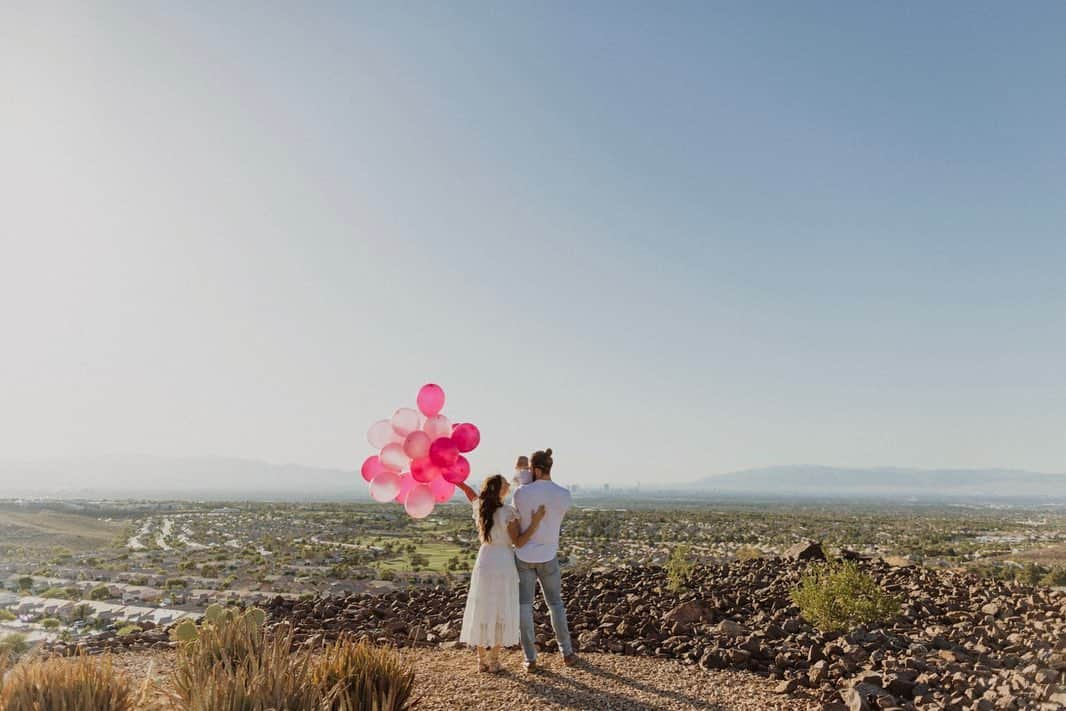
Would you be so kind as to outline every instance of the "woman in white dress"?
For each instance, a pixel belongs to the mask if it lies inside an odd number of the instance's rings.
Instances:
[[[459,641],[476,648],[479,672],[500,672],[499,653],[501,647],[518,645],[519,641],[519,582],[512,546],[521,546],[533,535],[545,513],[544,506],[534,512],[530,528],[521,532],[517,511],[504,503],[510,484],[499,474],[486,478],[480,495],[464,483],[457,484],[472,502],[481,545],[472,573]]]

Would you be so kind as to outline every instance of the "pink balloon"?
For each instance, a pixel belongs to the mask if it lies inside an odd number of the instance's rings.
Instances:
[[[401,478],[399,474],[390,471],[386,471],[377,475],[370,483],[369,491],[372,498],[376,501],[383,503],[393,500],[399,491],[401,484]]]
[[[411,467],[411,472],[412,476],[417,482],[424,483],[430,482],[440,477],[443,473],[441,467],[432,462],[431,458],[426,457],[412,462]]]
[[[480,442],[480,433],[478,429],[475,425],[468,423],[462,423],[455,428],[451,436],[459,451],[464,453],[472,451],[477,447]]]
[[[438,478],[430,481],[429,486],[434,495],[436,503],[443,503],[449,501],[452,497],[456,488],[454,484],[443,478]]]
[[[455,464],[459,455],[459,451],[450,437],[441,437],[432,442],[430,449],[430,458],[434,464],[446,469]]]
[[[402,504],[404,503],[407,495],[418,483],[411,475],[406,473],[401,475],[401,479],[400,488],[394,500]]]
[[[406,512],[413,518],[420,519],[424,518],[432,512],[435,506],[435,498],[433,492],[427,484],[419,484],[412,489],[408,494],[405,500],[404,504]]]
[[[454,484],[463,482],[469,477],[470,471],[470,466],[468,460],[464,457],[459,455],[454,465],[443,472],[443,478],[447,481]]]
[[[367,438],[372,447],[376,449],[381,449],[394,441],[396,436],[391,423],[389,420],[380,420],[372,425],[368,431]]]
[[[428,418],[423,428],[432,441],[442,437],[450,436],[452,432],[451,424],[446,416],[441,415],[437,415]]]
[[[417,404],[420,411],[424,414],[429,417],[436,415],[442,410],[445,400],[445,395],[443,389],[438,385],[430,383],[423,386],[420,390],[417,397]]]
[[[416,430],[408,434],[404,443],[404,453],[413,460],[428,456],[431,440],[428,434],[420,430]]]
[[[368,482],[372,480],[379,474],[387,470],[381,462],[379,456],[374,455],[367,458],[362,465],[361,470],[362,477]]]
[[[429,456],[417,459],[411,461],[411,474],[415,481],[422,483],[428,483],[431,478],[428,469],[433,466]]]
[[[383,448],[380,454],[380,460],[383,466],[387,469],[394,472],[400,472],[408,466],[408,458],[400,444],[394,443],[390,443]]]
[[[419,429],[420,421],[419,413],[413,409],[407,408],[400,408],[394,414],[391,420],[391,425],[396,434],[401,437],[405,437],[415,430]]]

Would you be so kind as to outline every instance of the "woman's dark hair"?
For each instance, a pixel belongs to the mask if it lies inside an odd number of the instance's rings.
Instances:
[[[502,505],[500,494],[505,481],[502,475],[497,474],[487,478],[484,482],[479,497],[479,510],[478,525],[481,542],[490,543],[494,514]]]
[[[552,448],[545,449],[547,450],[538,451],[531,455],[530,460],[530,466],[532,470],[540,469],[546,474],[550,475],[553,463],[552,454]]]

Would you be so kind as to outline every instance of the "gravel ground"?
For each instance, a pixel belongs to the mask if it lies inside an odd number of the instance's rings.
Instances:
[[[537,710],[670,711],[795,711],[811,708],[811,701],[773,693],[774,681],[738,671],[706,671],[672,661],[607,654],[583,654],[579,665],[566,669],[557,655],[542,655],[540,672],[528,675],[522,668],[522,656],[517,650],[502,654],[503,671],[497,675],[477,673],[473,652],[457,650],[409,649],[400,652],[416,668],[417,711],[489,710],[494,711],[524,707]],[[149,674],[155,689],[159,689],[173,667],[174,656],[171,652],[123,653],[114,657],[115,666],[126,671],[139,687]]]
[[[497,675],[477,673],[473,652],[414,649],[402,652],[417,669],[417,693],[422,695],[417,708],[421,711],[438,711],[460,709],[501,711],[516,708],[568,710],[656,711],[705,710],[766,711],[809,708],[810,701],[773,694],[774,682],[751,674],[732,671],[708,671],[671,661],[606,654],[584,654],[576,667],[566,668],[557,655],[542,655],[540,672],[528,675],[522,668],[522,656],[518,651],[504,653],[502,661],[505,670]]]

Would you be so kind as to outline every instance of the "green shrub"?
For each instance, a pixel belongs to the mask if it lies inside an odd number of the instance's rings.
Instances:
[[[70,599],[66,589],[59,587],[52,587],[41,593],[41,597],[63,599]]]
[[[10,621],[16,619],[16,615],[8,609],[0,609],[0,621]]]
[[[121,627],[117,630],[117,634],[119,637],[142,632],[143,630],[140,626],[133,624],[129,624]]]
[[[90,591],[89,596],[91,600],[99,601],[106,600],[110,595],[110,591],[109,586],[105,584],[94,586]]]
[[[899,602],[879,587],[874,579],[854,562],[846,561],[838,563],[816,564],[804,575],[799,586],[792,591],[792,600],[799,608],[803,617],[820,630],[827,631],[849,630],[861,624],[888,621],[899,612]]]
[[[56,629],[60,627],[62,623],[59,619],[52,617],[42,619],[39,623],[44,629],[48,630],[52,630]]]
[[[57,658],[20,664],[9,672],[0,692],[0,706],[6,711],[40,711],[46,709],[59,709],[105,711],[132,711],[137,705],[137,699],[127,680],[113,669],[109,658],[91,657],[81,657],[72,659]]]
[[[691,547],[687,545],[678,545],[673,548],[665,564],[668,588],[675,593],[680,591],[688,585],[694,569],[694,565],[690,558],[691,552]]]
[[[1066,586],[1066,567],[1056,567],[1048,572],[1041,581],[1043,585],[1058,587]]]
[[[0,657],[7,659],[12,659],[16,658],[28,650],[29,646],[24,635],[17,633],[10,633],[0,639]]]

